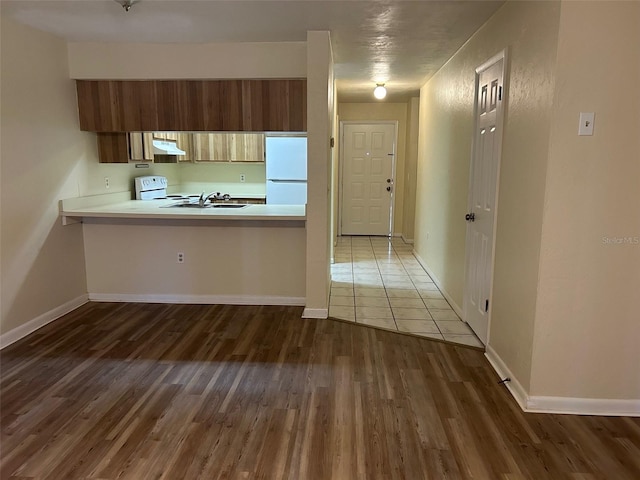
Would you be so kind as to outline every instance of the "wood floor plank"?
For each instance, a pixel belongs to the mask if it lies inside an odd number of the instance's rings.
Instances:
[[[301,319],[301,307],[88,303],[0,352],[0,480],[119,479],[410,480],[640,480],[640,418],[523,414],[479,350],[338,321]]]

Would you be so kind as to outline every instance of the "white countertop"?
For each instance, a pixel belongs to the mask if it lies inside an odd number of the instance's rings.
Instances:
[[[63,223],[67,223],[66,218],[114,218],[137,219],[206,220],[240,220],[247,221],[251,220],[270,221],[306,221],[306,205],[279,205],[251,204],[243,208],[161,208],[177,202],[175,199],[159,200],[125,200],[130,197],[130,192],[124,192],[119,194],[103,195],[68,199],[60,201],[60,213],[63,218]]]

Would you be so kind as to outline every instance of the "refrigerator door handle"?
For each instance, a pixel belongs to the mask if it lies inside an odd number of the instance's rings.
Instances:
[[[276,183],[307,183],[307,180],[287,179],[268,179],[268,181]]]

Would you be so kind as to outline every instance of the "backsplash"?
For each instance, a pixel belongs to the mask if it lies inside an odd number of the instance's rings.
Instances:
[[[168,192],[173,193],[195,193],[217,191],[234,195],[242,194],[265,195],[266,185],[265,163],[212,163],[158,164],[150,163],[148,168],[136,168],[136,163],[124,164],[101,164],[97,162],[87,162],[85,175],[80,176],[85,179],[78,186],[79,196],[83,196],[130,191],[134,192],[134,178],[139,176],[154,175],[161,175],[168,178]],[[109,179],[109,188],[106,188],[105,178]],[[241,183],[241,175],[245,176],[245,181]]]
[[[241,194],[264,195],[266,191],[266,172],[264,163],[201,163],[197,164],[190,163],[178,165],[180,188],[188,193],[219,191],[233,195]],[[241,175],[244,175],[245,181],[241,183]]]

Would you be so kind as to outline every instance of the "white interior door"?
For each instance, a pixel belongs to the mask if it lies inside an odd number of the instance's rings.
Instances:
[[[502,102],[504,57],[502,54],[478,69],[478,88],[476,92],[476,104],[475,134],[471,170],[469,197],[469,209],[465,218],[467,222],[465,283],[463,306],[465,319],[483,343],[487,344],[491,299],[491,289],[494,258],[494,229],[496,214],[497,191],[502,140],[503,110]]]
[[[341,230],[343,235],[383,235],[387,236],[391,234],[391,216],[396,128],[392,122],[383,124],[344,124],[343,131],[342,205]]]

